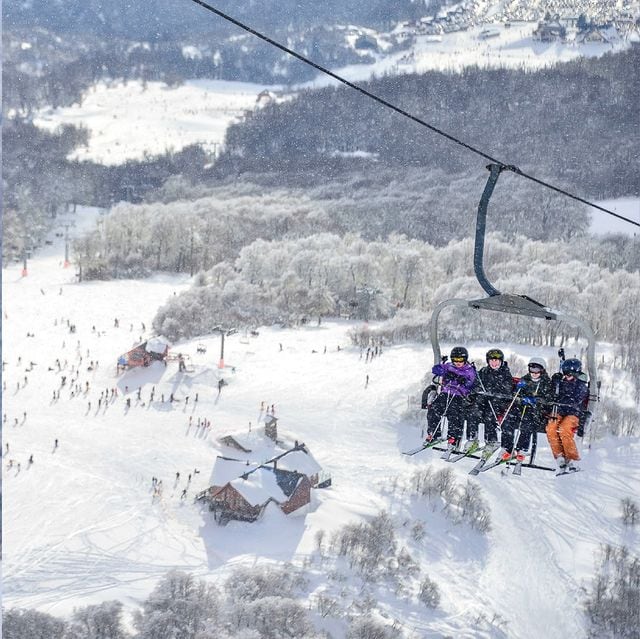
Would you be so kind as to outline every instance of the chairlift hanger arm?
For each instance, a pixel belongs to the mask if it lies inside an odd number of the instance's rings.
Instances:
[[[516,166],[493,163],[486,166],[490,173],[478,206],[476,228],[474,252],[474,272],[481,287],[489,297],[474,301],[471,305],[475,308],[482,308],[532,317],[541,317],[548,320],[557,319],[555,313],[546,308],[545,305],[524,295],[503,294],[492,285],[489,281],[484,271],[484,248],[486,232],[486,221],[489,202],[501,172],[505,170],[520,174],[520,170]]]
[[[517,167],[493,163],[486,166],[490,173],[480,200],[477,213],[474,253],[474,268],[475,274],[483,290],[490,296],[500,295],[500,293],[489,281],[485,274],[483,265],[486,224],[488,205],[498,179],[503,170],[509,170],[519,174],[520,170]]]

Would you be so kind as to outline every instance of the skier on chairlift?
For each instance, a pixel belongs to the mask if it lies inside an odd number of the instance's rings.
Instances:
[[[563,361],[561,365],[561,373],[556,373],[552,378],[553,412],[547,423],[546,432],[550,446],[560,472],[573,472],[579,470],[576,462],[580,460],[580,456],[574,438],[578,430],[580,418],[584,412],[584,403],[588,396],[588,387],[582,376],[582,364],[579,359],[571,358]]]
[[[524,461],[526,455],[529,451],[531,438],[546,425],[545,415],[549,412],[552,393],[552,387],[551,380],[546,370],[546,361],[540,357],[532,357],[528,364],[528,371],[516,385],[520,395],[520,405],[518,411],[514,411],[516,419],[508,421],[502,430],[502,440],[501,444],[505,451],[511,454],[515,445],[515,457],[517,461]],[[519,431],[518,441],[514,443],[514,431],[516,427]]]
[[[474,404],[469,416],[466,448],[478,448],[478,428],[480,423],[484,423],[484,438],[486,446],[494,449],[498,448],[497,426],[508,430],[511,426],[513,419],[513,412],[512,402],[507,398],[512,395],[513,383],[513,378],[503,352],[497,348],[492,348],[486,354],[487,365],[479,370],[473,390],[476,395]]]
[[[441,378],[442,388],[440,393],[428,408],[427,417],[427,433],[426,440],[430,441],[442,435],[442,421],[445,416],[448,423],[448,435],[449,443],[456,445],[462,437],[464,424],[468,408],[468,398],[476,378],[476,371],[468,362],[468,352],[465,347],[457,346],[452,349],[450,355],[450,361],[437,364],[432,368],[432,374]]]

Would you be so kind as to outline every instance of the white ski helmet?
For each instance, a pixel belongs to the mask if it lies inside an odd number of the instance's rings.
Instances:
[[[528,364],[528,366],[541,366],[545,371],[547,366],[545,359],[541,357],[536,357],[531,358]]]

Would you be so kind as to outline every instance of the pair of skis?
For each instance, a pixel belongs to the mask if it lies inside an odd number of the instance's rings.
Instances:
[[[479,444],[473,444],[466,450],[456,450],[454,442],[450,442],[445,439],[434,439],[428,442],[425,442],[420,446],[402,453],[405,455],[412,456],[424,450],[431,448],[436,450],[443,451],[442,459],[448,462],[454,463],[466,457],[471,457],[478,458],[475,454],[479,449]],[[438,448],[442,445],[446,445],[446,448]]]
[[[502,473],[508,473],[510,467],[513,468],[512,473],[517,476],[522,475],[522,468],[524,463],[524,459],[518,459],[513,452],[509,454],[504,448],[495,448],[486,453],[474,468],[472,468],[469,474],[473,475],[477,475],[481,472],[485,472],[498,466],[505,466],[507,470]],[[497,457],[491,461],[491,458],[497,450]]]
[[[467,449],[459,450],[455,450],[455,443],[450,443],[442,458],[446,461],[453,463],[460,461],[462,459],[470,457],[477,458],[476,452],[481,448],[477,441],[472,441]]]
[[[402,452],[403,454],[408,456],[412,456],[425,450],[447,443],[447,440],[434,438],[430,441],[425,441],[422,445],[410,450]]]
[[[502,454],[498,454],[498,456],[495,460],[491,461],[491,459],[496,452],[500,453],[502,449],[488,445],[483,452],[481,457],[477,464],[469,471],[469,475],[477,475],[481,472],[485,472],[501,464],[506,463],[506,460],[502,458]]]

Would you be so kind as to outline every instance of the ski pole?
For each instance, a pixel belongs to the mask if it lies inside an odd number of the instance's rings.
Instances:
[[[447,400],[446,404],[445,409],[441,417],[435,430],[431,435],[432,439],[436,437],[440,431],[448,410],[453,397],[453,395],[447,392]],[[428,429],[426,434],[429,435]]]
[[[521,389],[518,388],[511,401],[507,409],[502,417],[502,418],[501,422],[499,419],[498,424],[501,429],[502,424],[508,415],[519,394]]]
[[[488,402],[497,425],[499,429],[501,429],[501,425],[500,421],[492,404],[490,400]],[[476,378],[480,384],[482,388],[483,393],[487,396],[492,396],[487,392],[483,382],[477,371],[476,372]],[[475,363],[472,364],[475,371]]]

